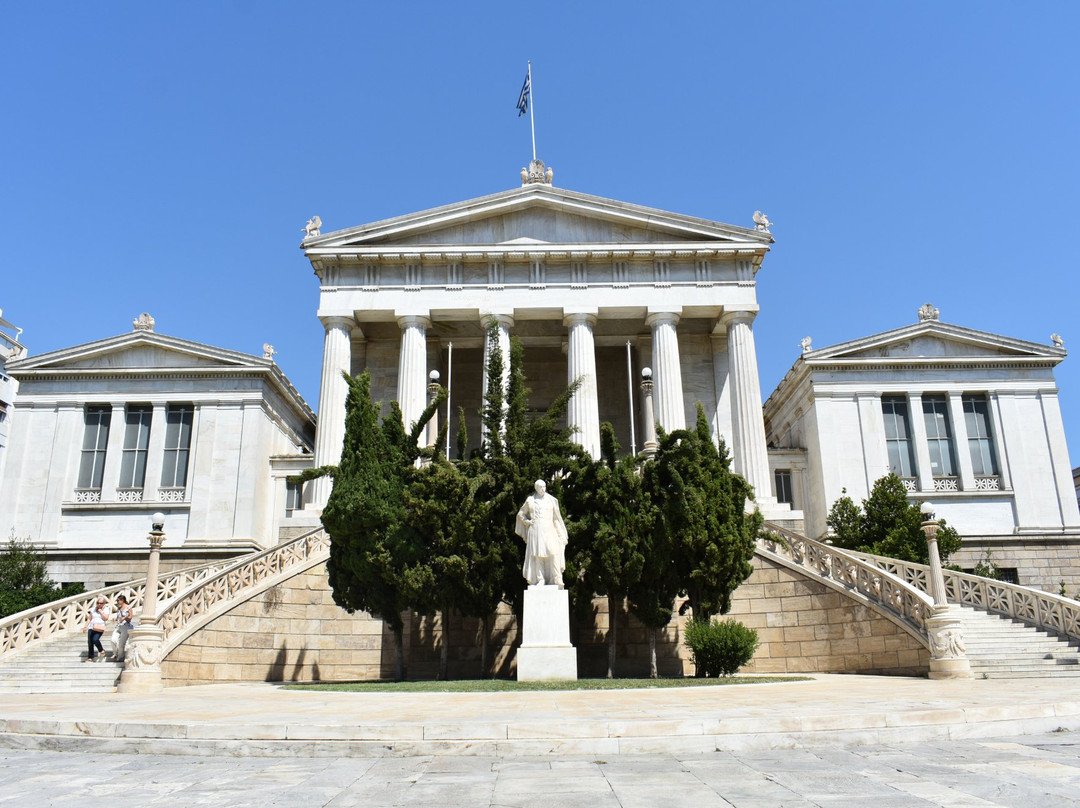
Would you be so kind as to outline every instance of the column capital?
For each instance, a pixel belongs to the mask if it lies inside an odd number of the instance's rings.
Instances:
[[[568,327],[580,323],[585,323],[591,326],[595,325],[598,319],[596,311],[570,312],[564,314],[563,321],[563,325]]]
[[[321,316],[320,319],[327,331],[334,328],[347,329],[351,330],[356,326],[355,318],[351,316],[335,315]]]
[[[669,323],[676,326],[681,318],[681,312],[662,311],[660,312],[650,312],[647,316],[645,321],[648,326],[652,327],[658,324]]]
[[[735,310],[725,311],[720,318],[720,323],[726,327],[730,327],[732,324],[741,323],[752,324],[758,312],[757,309],[748,310],[744,309],[742,310]]]
[[[431,327],[431,320],[427,315],[415,314],[410,314],[406,315],[399,315],[395,318],[400,328],[404,329],[410,326],[420,326],[426,329]]]
[[[505,328],[512,328],[515,324],[514,316],[510,313],[486,312],[482,312],[480,315],[481,324],[486,328],[495,323]]]

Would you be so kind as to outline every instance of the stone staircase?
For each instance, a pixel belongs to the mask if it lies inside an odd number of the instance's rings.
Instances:
[[[966,648],[974,678],[1027,678],[1080,677],[1080,647],[1051,633],[1028,626],[1018,621],[966,606],[954,607],[961,618]]]
[[[0,664],[0,693],[23,693],[32,694],[55,693],[94,693],[113,692],[124,664],[105,661],[86,663],[87,650],[86,631],[65,633],[48,642],[9,654]],[[110,631],[101,640],[108,652]]]

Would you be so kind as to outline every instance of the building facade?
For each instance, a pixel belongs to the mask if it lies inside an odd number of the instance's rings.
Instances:
[[[480,441],[479,411],[485,383],[487,325],[494,324],[505,359],[511,334],[521,339],[533,406],[544,407],[573,380],[582,380],[566,417],[586,451],[599,457],[599,423],[610,421],[624,449],[643,447],[641,371],[651,369],[656,420],[668,431],[694,424],[697,403],[705,408],[715,437],[723,437],[732,451],[735,469],[753,483],[761,507],[772,516],[790,515],[789,507],[777,508],[771,493],[753,329],[757,310],[756,277],[773,239],[765,227],[747,229],[554,188],[540,167],[524,174],[521,188],[384,221],[306,238],[302,246],[320,282],[319,318],[326,329],[315,465],[335,463],[340,457],[346,389],[341,374],[370,371],[375,399],[399,402],[408,427],[425,408],[430,372],[437,371],[451,393],[450,412],[465,408],[471,445]],[[312,507],[319,508],[329,494],[329,481],[318,482]]]
[[[19,359],[26,354],[26,348],[18,341],[23,330],[4,319],[0,310],[0,481],[3,481],[3,470],[6,450],[10,440],[10,423],[14,399],[18,388],[17,383],[6,371],[6,364]]]
[[[20,384],[11,419],[13,428],[0,497],[0,528],[47,550],[50,573],[57,581],[81,581],[92,587],[145,575],[146,537],[153,512],[164,512],[167,541],[163,549],[163,569],[245,552],[276,543],[288,481],[272,473],[271,456],[312,457],[315,417],[270,356],[256,357],[154,333],[152,318],[142,314],[130,333],[8,363],[7,373]]]
[[[970,567],[989,549],[999,565],[1022,569],[1019,582],[1057,590],[1060,576],[1075,581],[1080,569],[1075,557],[1080,535],[1080,520],[1053,369],[1067,354],[1059,345],[1041,345],[942,322],[936,309],[926,304],[916,324],[817,350],[808,346],[763,406],[776,496],[803,510],[806,535],[820,539],[827,534],[826,516],[831,505],[845,492],[856,501],[866,497],[876,480],[891,472],[899,475],[913,498],[932,501],[936,511],[965,537],[965,549],[953,560]],[[1059,555],[1059,563],[1046,563]]]

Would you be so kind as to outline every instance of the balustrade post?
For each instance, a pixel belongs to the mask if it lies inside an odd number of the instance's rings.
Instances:
[[[150,550],[141,616],[138,625],[130,631],[125,653],[125,666],[117,687],[117,693],[154,693],[163,691],[160,663],[164,642],[164,631],[157,626],[157,598],[160,552],[165,536],[163,529],[165,516],[159,512],[152,515],[152,528],[149,534]]]
[[[930,587],[934,603],[933,615],[927,618],[926,623],[931,654],[929,679],[967,679],[973,676],[966,654],[962,626],[958,615],[947,603],[944,580],[937,541],[938,523],[935,518],[933,507],[928,501],[920,505],[924,521],[921,526],[926,538],[930,567]]]

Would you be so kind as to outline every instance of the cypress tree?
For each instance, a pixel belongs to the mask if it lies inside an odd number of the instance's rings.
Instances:
[[[716,613],[724,614],[730,609],[732,592],[753,572],[751,562],[763,517],[755,509],[747,514],[746,503],[753,500],[752,487],[745,479],[731,471],[729,455],[722,438],[718,446],[713,443],[703,407],[698,403],[696,427],[692,430],[677,430],[661,436],[655,462],[655,474],[650,476],[654,496],[662,515],[661,525],[672,545],[672,558],[680,592],[688,598],[682,609],[690,608],[695,619],[708,619]]]

